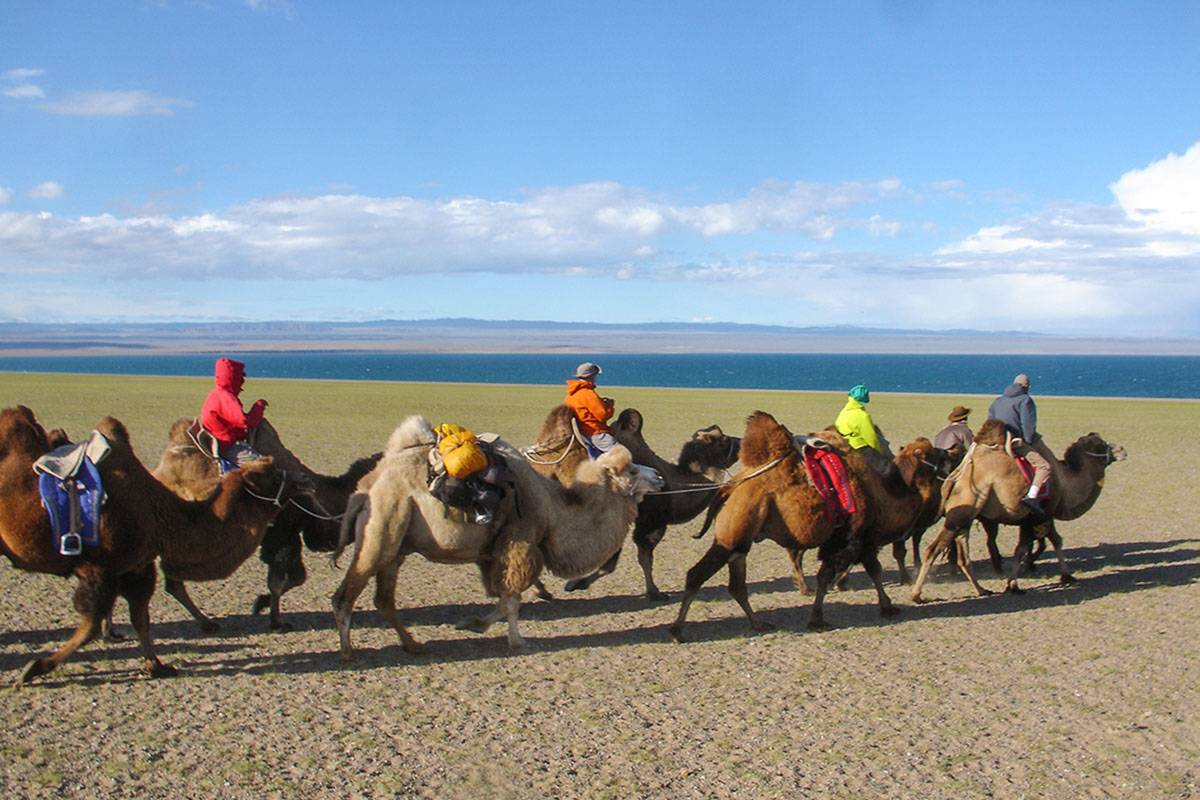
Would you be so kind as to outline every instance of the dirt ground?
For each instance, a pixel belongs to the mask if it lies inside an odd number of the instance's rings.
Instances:
[[[1028,594],[978,597],[950,566],[937,566],[923,605],[913,605],[885,553],[889,590],[903,614],[883,621],[865,574],[853,573],[849,591],[830,594],[826,616],[838,628],[822,635],[806,631],[808,601],[794,590],[784,552],[768,541],[749,554],[751,601],[778,630],[755,635],[717,575],[691,609],[684,645],[667,636],[685,573],[709,545],[689,538],[698,523],[672,528],[657,551],[656,576],[672,601],[646,602],[635,557],[627,551],[616,572],[584,593],[563,593],[561,580],[548,579],[557,599],[524,603],[520,628],[535,652],[510,656],[501,625],[483,636],[454,629],[453,623],[487,608],[474,568],[410,560],[400,571],[398,598],[414,633],[429,644],[426,655],[407,655],[364,593],[353,621],[358,663],[342,667],[329,602],[341,576],[324,555],[308,554],[309,582],[283,598],[291,633],[269,634],[265,618],[249,613],[266,568],[254,558],[228,581],[193,586],[193,597],[224,626],[216,636],[202,636],[182,608],[160,590],[151,607],[159,655],[182,670],[177,678],[152,680],[139,675],[135,643],[92,643],[56,672],[18,690],[0,690],[4,796],[26,798],[379,798],[1173,798],[1200,797],[1200,537],[1194,478],[1200,474],[1200,446],[1169,440],[1181,420],[1198,421],[1196,404],[1177,407],[1172,425],[1149,424],[1121,440],[1131,458],[1110,467],[1105,492],[1088,516],[1059,526],[1077,584],[1061,586],[1049,557],[1023,582]],[[0,578],[0,676],[13,681],[28,658],[54,649],[73,628],[70,582],[3,566]],[[974,537],[977,573],[991,589],[1003,587],[986,562],[981,535]],[[1007,529],[1000,542],[1011,553],[1016,533]]]

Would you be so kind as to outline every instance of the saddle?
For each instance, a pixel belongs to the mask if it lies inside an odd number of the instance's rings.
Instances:
[[[205,455],[216,461],[220,469],[220,474],[224,475],[228,472],[237,470],[238,466],[234,462],[221,458],[219,454],[219,444],[215,437],[208,430],[204,428],[199,419],[194,419],[187,430],[188,437],[197,448]]]
[[[840,456],[834,452],[828,443],[818,437],[797,435],[793,437],[793,443],[802,456],[810,483],[823,499],[827,518],[833,521],[853,513],[856,509],[844,463]]]
[[[491,444],[499,438],[494,434],[482,434],[478,437],[460,426],[443,424],[434,429],[439,438],[437,446],[429,451],[429,492],[447,507],[462,511],[475,524],[487,524],[492,521],[496,509],[505,491],[515,484],[504,457],[495,452]]]
[[[1025,457],[1013,455],[1026,481],[1032,483],[1034,477],[1035,471],[1034,467],[1030,465]],[[1037,495],[1038,500],[1047,499],[1050,495],[1050,485],[1051,481],[1047,480],[1040,488]]]
[[[62,446],[40,457],[32,466],[38,477],[38,485],[43,505],[50,516],[53,545],[60,554],[67,556],[81,555],[84,545],[97,546],[100,542],[100,513],[105,497],[100,476],[96,467],[108,454],[111,448],[107,439],[97,431],[93,431],[88,440]]]

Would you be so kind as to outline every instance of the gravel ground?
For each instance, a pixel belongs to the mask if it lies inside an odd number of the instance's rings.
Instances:
[[[962,577],[939,565],[924,593],[930,602],[914,607],[885,557],[899,619],[881,620],[866,575],[855,572],[848,591],[831,594],[826,611],[835,631],[807,633],[808,602],[793,589],[784,551],[766,542],[749,554],[751,601],[778,630],[754,635],[717,575],[691,609],[685,645],[668,637],[684,573],[708,546],[687,536],[698,523],[671,529],[657,552],[657,577],[674,601],[647,603],[635,559],[627,552],[616,572],[584,593],[566,595],[554,579],[555,601],[526,600],[520,626],[535,652],[510,656],[500,625],[484,636],[455,630],[452,623],[486,608],[474,569],[411,560],[401,568],[397,596],[414,633],[429,645],[426,655],[407,655],[363,593],[353,631],[359,661],[349,669],[340,663],[329,600],[341,577],[325,556],[309,555],[310,582],[283,598],[292,633],[268,634],[265,619],[248,613],[266,569],[254,558],[227,581],[192,586],[194,598],[222,622],[222,633],[204,637],[174,600],[160,591],[152,604],[153,629],[162,658],[182,669],[175,679],[150,680],[139,674],[136,644],[90,644],[55,673],[19,690],[0,690],[5,797],[284,798],[428,797],[433,798],[1169,798],[1200,797],[1200,540],[1192,479],[1200,473],[1200,447],[1167,442],[1168,429],[1148,426],[1121,438],[1131,458],[1110,468],[1108,486],[1092,513],[1060,527],[1078,584],[1059,585],[1051,559],[1023,582],[1028,595],[975,598]],[[29,658],[58,646],[71,632],[70,582],[0,567],[0,673],[12,681]],[[985,563],[981,536],[975,539],[976,571],[990,588],[1003,587]],[[1197,405],[1171,412],[1195,423]],[[1154,455],[1172,447],[1168,471]],[[1186,476],[1183,487],[1161,485],[1173,475]],[[1011,551],[1016,535],[1007,529],[1000,543]]]

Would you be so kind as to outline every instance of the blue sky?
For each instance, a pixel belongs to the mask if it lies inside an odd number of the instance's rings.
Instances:
[[[44,0],[5,4],[0,26],[0,320],[93,321],[478,318],[631,322],[700,320],[805,326],[835,324],[931,329],[1023,330],[1087,335],[1200,337],[1200,4],[1159,2],[773,2],[439,3],[174,0],[88,4]]]

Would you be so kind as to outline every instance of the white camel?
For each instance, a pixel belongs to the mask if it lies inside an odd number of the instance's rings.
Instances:
[[[396,629],[406,652],[422,652],[423,646],[406,630],[395,607],[396,574],[405,557],[415,552],[436,563],[477,563],[487,595],[499,597],[495,609],[484,617],[465,621],[457,627],[482,633],[500,619],[507,618],[509,647],[517,653],[529,649],[517,629],[521,593],[532,585],[544,568],[565,579],[588,575],[622,547],[643,496],[662,487],[662,479],[652,470],[633,464],[628,450],[620,445],[581,468],[569,488],[535,472],[518,450],[498,439],[492,449],[505,460],[513,478],[490,523],[474,524],[460,511],[449,508],[427,491],[427,454],[437,441],[429,422],[420,415],[406,418],[390,437],[383,459],[361,482],[348,504],[336,559],[354,536],[354,558],[332,601],[343,661],[353,661],[349,627],[355,602],[372,577],[376,580],[375,606]]]

